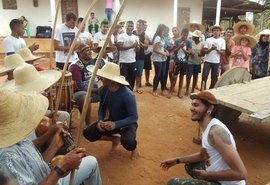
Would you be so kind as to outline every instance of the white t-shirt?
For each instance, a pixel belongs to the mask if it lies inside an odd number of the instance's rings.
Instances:
[[[227,127],[221,122],[217,119],[213,118],[210,122],[202,135],[202,147],[207,150],[206,151],[209,157],[208,159],[210,163],[210,167],[206,165],[206,171],[209,172],[213,172],[224,171],[230,169],[230,166],[226,163],[224,159],[218,151],[208,143],[208,135],[210,130],[212,126],[217,125],[218,125],[224,129],[229,134],[231,142],[234,148],[236,149],[236,145],[233,137],[231,133]],[[245,180],[241,180],[239,181],[217,181],[223,185],[246,185]]]
[[[65,24],[61,24],[56,27],[54,38],[55,40],[59,41],[59,45],[62,46],[70,46],[72,43],[78,30],[77,27],[72,28],[68,28]],[[69,52],[59,51],[56,50],[55,53],[55,58],[56,62],[61,63],[65,63],[68,53]],[[73,52],[70,58],[69,63],[70,63],[77,60],[78,58],[78,57],[76,53],[77,52]]]
[[[97,44],[101,41],[105,41],[107,36],[107,34],[103,34],[102,32],[99,32],[94,35],[93,43],[96,44]],[[114,38],[112,34],[111,39],[112,43],[114,44]]]
[[[156,36],[154,40],[153,45],[156,44],[158,44],[158,50],[159,52],[163,52],[165,51],[164,46],[165,43],[164,38],[163,40],[160,36]],[[153,51],[152,56],[153,63],[154,62],[165,62],[167,58],[166,56],[160,54]]]
[[[9,35],[11,36],[7,36],[3,41],[3,48],[5,53],[9,55],[10,54],[15,54],[19,49],[27,47],[25,40],[19,37],[20,38],[17,38],[13,36]]]
[[[220,37],[216,39],[217,38],[212,37],[207,39],[206,40],[204,44],[204,48],[207,48],[208,49],[212,47],[212,45],[216,45],[217,47],[217,49],[221,50],[225,50],[226,48],[226,43],[224,39]],[[210,53],[206,54],[205,59],[206,62],[215,63],[220,63],[220,54],[215,50],[211,51]]]
[[[146,30],[145,33],[145,34],[149,40],[149,43],[151,43],[153,38],[153,36],[150,32]],[[145,55],[149,54],[150,52],[151,54],[152,48],[150,45],[151,44],[149,44],[148,48],[144,50]]]
[[[78,42],[86,44],[87,41],[93,41],[93,37],[92,36],[89,32],[85,31],[81,33],[80,33],[79,37]]]
[[[119,53],[119,62],[122,63],[131,63],[136,62],[136,53],[135,48],[130,48],[132,49],[124,50],[120,50]],[[124,48],[125,47],[132,46],[135,42],[139,43],[139,39],[136,35],[132,34],[133,35],[129,35],[126,33],[121,33],[118,38],[118,42],[123,43]]]

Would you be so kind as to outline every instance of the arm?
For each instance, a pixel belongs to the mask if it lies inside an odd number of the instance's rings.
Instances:
[[[122,46],[125,44],[122,42],[117,42],[117,45],[116,43],[118,50],[122,51],[129,50],[130,49],[139,47],[137,41],[132,45],[130,46]]]
[[[196,153],[194,153],[194,154],[182,157],[177,157],[169,159],[166,160],[161,162],[160,167],[165,170],[167,170],[171,167],[177,164],[182,163],[194,163],[198,162],[203,161],[203,160],[202,156],[200,152]]]
[[[99,107],[98,116],[99,120],[104,120],[104,119],[106,115],[106,108],[107,108],[105,104],[105,94],[107,90],[108,92],[108,89],[107,88],[103,86],[103,88],[102,86],[99,90],[99,96],[100,100]]]
[[[145,36],[144,43],[140,42],[140,48],[147,49],[149,44],[149,39],[147,35],[145,33]]]
[[[223,158],[225,162],[229,165],[230,169],[222,171],[216,172],[207,172],[203,170],[195,170],[200,173],[201,178],[207,180],[223,180],[227,181],[242,180],[247,178],[247,171],[237,151],[234,147],[231,140],[230,136],[227,132],[226,130],[219,126],[213,126],[209,132],[208,139],[209,144],[215,148],[220,154]]]
[[[250,48],[246,48],[246,51],[242,52],[242,54],[244,61],[248,61],[250,59],[251,53],[251,49]]]
[[[70,46],[62,46],[58,43],[61,43],[59,41],[54,39],[54,50],[57,51],[61,51],[68,52],[70,48]]]

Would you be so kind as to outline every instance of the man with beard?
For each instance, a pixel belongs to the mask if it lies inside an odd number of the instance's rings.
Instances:
[[[247,177],[247,171],[236,149],[234,138],[229,130],[222,122],[215,118],[214,118],[217,112],[216,107],[217,101],[214,95],[209,92],[204,91],[191,95],[192,102],[191,105],[191,119],[198,122],[203,131],[202,142],[202,147],[201,151],[188,156],[171,158],[161,162],[161,166],[165,171],[176,164],[185,163],[185,168],[187,172],[193,179],[176,178],[172,179],[168,182],[168,185],[182,185],[186,184],[203,185],[242,185],[246,184],[245,180]]]

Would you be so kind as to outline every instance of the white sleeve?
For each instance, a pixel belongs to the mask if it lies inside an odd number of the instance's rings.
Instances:
[[[154,41],[153,45],[154,44],[161,42],[161,38],[158,36],[156,36],[154,40]]]
[[[99,42],[99,32],[97,33],[95,33],[93,41],[94,44],[98,44]]]
[[[61,32],[59,27],[56,27],[54,37],[55,40],[60,41],[61,41]]]
[[[5,39],[4,39],[3,43],[3,47],[4,51],[6,54],[9,53],[15,53],[15,48],[14,48],[11,40],[7,38]]]
[[[119,35],[117,43],[118,42],[124,42],[124,34],[123,33]]]

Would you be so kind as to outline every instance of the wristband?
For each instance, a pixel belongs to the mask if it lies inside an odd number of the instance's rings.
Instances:
[[[180,158],[177,158],[176,160],[176,164],[180,164]]]
[[[60,168],[57,166],[56,167],[55,165],[54,170],[59,176],[59,177],[63,177],[64,175],[64,171]]]

